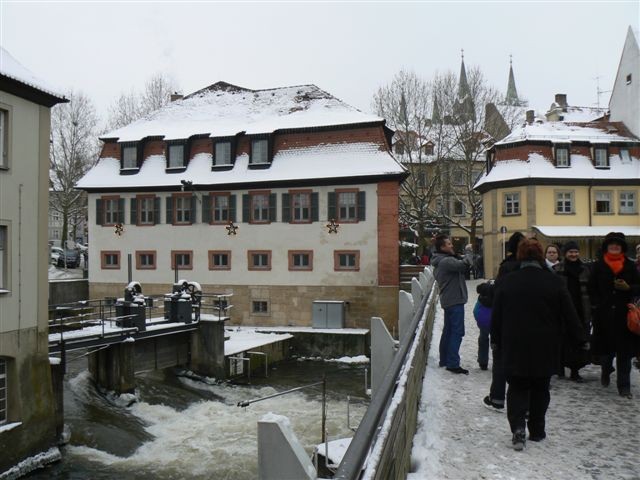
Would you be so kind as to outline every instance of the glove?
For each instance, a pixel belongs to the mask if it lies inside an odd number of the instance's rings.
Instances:
[[[580,345],[580,349],[584,351],[589,351],[590,349],[590,344],[589,342],[585,342]]]
[[[616,290],[623,291],[629,291],[631,287],[627,284],[625,280],[618,278],[614,280],[614,287]]]

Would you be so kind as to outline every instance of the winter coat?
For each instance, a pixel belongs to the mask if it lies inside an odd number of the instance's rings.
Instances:
[[[575,262],[567,262],[566,259],[559,263],[554,267],[555,273],[565,280],[565,283],[584,332],[588,339],[591,329],[591,306],[588,291],[588,284],[590,276],[590,268],[579,259]],[[575,368],[581,368],[589,363],[589,359],[586,351],[576,347],[570,342],[565,342],[563,355],[564,361],[564,366]]]
[[[497,282],[494,296],[491,329],[492,341],[502,356],[504,369],[506,377],[549,377],[558,371],[563,332],[577,345],[583,345],[587,339],[578,318],[563,280],[540,265],[523,262],[518,270],[513,271]]]
[[[440,291],[440,302],[443,309],[455,305],[464,304],[467,302],[468,296],[465,278],[465,273],[470,265],[465,260],[460,259],[453,255],[441,252],[435,252],[431,259],[431,264],[434,268],[434,277],[438,284]]]
[[[626,317],[628,309],[627,304],[631,302],[633,297],[640,295],[640,276],[631,260],[625,259],[622,271],[615,275],[602,258],[593,264],[590,279],[588,285],[588,290],[593,310],[592,320],[593,324],[592,350],[594,354],[601,355],[617,354],[623,356],[634,356],[640,353],[640,336],[636,335],[628,330],[626,322]],[[615,278],[622,278],[631,288],[627,291],[616,290],[613,285]]]

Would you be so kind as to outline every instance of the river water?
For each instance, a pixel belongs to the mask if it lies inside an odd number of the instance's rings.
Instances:
[[[84,359],[70,362],[64,386],[65,406],[65,423],[71,430],[70,443],[62,448],[63,461],[30,475],[29,479],[191,479],[240,480],[257,478],[257,421],[268,412],[287,416],[296,435],[309,454],[321,440],[321,386],[315,387],[256,403],[244,408],[237,407],[237,402],[265,396],[291,388],[320,381],[325,373],[327,378],[327,427],[329,440],[351,436],[347,423],[347,395],[351,396],[350,427],[356,427],[364,414],[368,401],[364,391],[364,370],[367,366],[317,361],[289,360],[271,367],[268,378],[252,378],[251,385],[233,384],[210,385],[181,376],[173,368],[136,375],[138,401],[130,406],[122,405],[99,394],[92,385]]]

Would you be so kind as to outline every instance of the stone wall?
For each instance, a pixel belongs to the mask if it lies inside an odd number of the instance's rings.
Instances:
[[[89,299],[89,285],[87,279],[79,279],[75,280],[69,280],[49,281],[49,305],[55,305]],[[120,291],[120,296],[123,294]]]
[[[26,458],[47,450],[56,443],[56,418],[50,366],[48,356],[46,332],[38,332],[36,328],[32,328],[0,334],[0,351],[7,362],[7,380],[8,388],[7,423],[20,423],[20,425],[0,433],[0,474]]]

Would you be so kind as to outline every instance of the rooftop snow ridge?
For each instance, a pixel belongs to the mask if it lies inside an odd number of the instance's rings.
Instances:
[[[51,86],[45,81],[38,77],[25,67],[18,61],[4,48],[0,46],[0,74],[48,94],[61,99],[65,98],[64,95],[58,92],[57,88]]]

